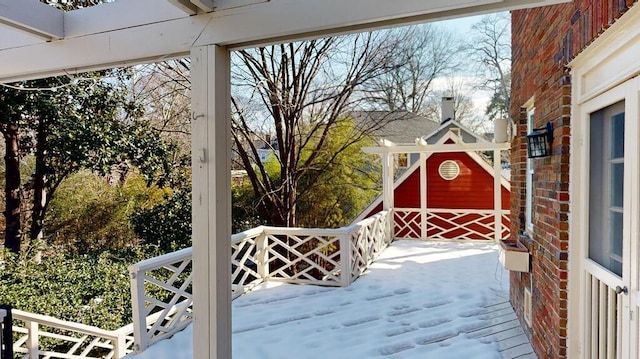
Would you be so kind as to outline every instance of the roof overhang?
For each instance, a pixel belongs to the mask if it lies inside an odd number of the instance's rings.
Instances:
[[[122,0],[68,12],[62,12],[33,0],[0,0],[0,83],[160,60],[187,55],[193,46],[216,44],[237,48],[383,28],[400,25],[567,2],[562,0],[348,0]]]

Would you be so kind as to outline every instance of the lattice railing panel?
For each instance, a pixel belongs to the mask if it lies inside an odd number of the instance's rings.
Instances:
[[[394,234],[396,238],[411,239],[416,239],[421,238],[421,226],[422,216],[419,209],[394,209]]]
[[[264,235],[261,227],[255,229],[237,234],[232,237],[231,243],[232,251],[231,255],[232,285],[232,297],[235,298],[250,290],[256,285],[262,282],[264,278],[259,269],[260,257],[263,253],[261,248]]]
[[[384,211],[353,226],[339,229],[315,229],[268,227],[258,227],[232,236],[231,243],[232,297],[236,297],[250,290],[256,285],[267,280],[334,286],[348,285],[353,277],[357,277],[384,250],[391,240],[390,211]],[[143,350],[152,343],[172,335],[192,321],[193,315],[191,310],[192,298],[191,292],[192,278],[192,248],[183,250],[143,261],[130,267],[132,282],[132,299],[134,303],[134,316],[135,336],[137,351]],[[344,274],[343,268],[349,269]]]
[[[130,267],[132,292],[132,302],[137,303],[133,308],[136,342],[142,350],[153,343],[168,337],[185,328],[193,320],[192,305],[193,300],[192,291],[193,274],[192,269],[192,249],[188,248],[177,252],[143,261]]]
[[[133,351],[133,329],[131,325],[115,331],[110,331],[78,323],[63,321],[52,317],[25,312],[18,310],[12,310],[13,317],[14,353],[22,358],[101,358],[114,359],[121,358]]]
[[[265,229],[266,235],[266,262],[269,272],[268,280],[279,279],[294,283],[308,283],[326,285],[340,285],[340,235],[331,233],[331,229],[316,233],[312,230],[276,228],[269,227]]]
[[[511,226],[510,211],[502,211],[502,218],[501,235],[501,239],[505,239],[510,237],[511,232],[510,230]]]
[[[495,216],[493,211],[482,211],[478,210],[457,212],[454,210],[441,211],[429,210],[427,217],[427,234],[428,238],[441,239],[480,240],[494,240],[495,234],[494,220]]]
[[[351,266],[351,281],[355,280],[380,254],[389,244],[392,239],[390,232],[390,220],[391,216],[390,211],[384,211],[374,216],[364,220],[355,225],[356,229],[350,232],[349,235]]]

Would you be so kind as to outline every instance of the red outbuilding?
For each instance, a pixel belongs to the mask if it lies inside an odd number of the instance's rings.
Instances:
[[[393,208],[395,219],[395,238],[454,240],[488,240],[493,241],[509,237],[510,189],[507,165],[500,162],[501,152],[508,149],[509,143],[492,143],[476,135],[456,121],[450,119],[445,121],[432,133],[416,139],[414,144],[397,144],[384,139],[379,147],[365,149],[365,151],[380,154],[390,167],[383,176],[387,179],[396,174],[393,186],[383,185],[383,194],[374,200],[356,220],[370,216],[385,208]],[[406,157],[414,159],[407,169],[397,168],[398,158]],[[494,158],[498,158],[496,165],[492,164]]]

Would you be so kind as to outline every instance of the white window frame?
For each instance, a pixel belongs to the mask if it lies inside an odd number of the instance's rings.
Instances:
[[[401,169],[405,169],[409,167],[410,165],[410,155],[407,153],[398,153],[396,156],[396,160],[397,168]],[[404,157],[405,160],[404,165],[401,164],[401,157]]]

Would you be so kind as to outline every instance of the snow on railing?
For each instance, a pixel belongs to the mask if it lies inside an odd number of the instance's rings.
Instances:
[[[363,272],[392,240],[391,229],[391,211],[384,211],[354,225],[337,229],[315,229],[272,227],[262,226],[231,236],[232,298],[236,298],[264,281],[278,281],[297,284],[312,284],[330,286],[347,286]],[[193,320],[191,287],[192,283],[191,264],[192,249],[188,248],[180,251],[149,259],[130,266],[133,311],[134,315],[135,350],[140,353],[151,344],[172,335],[186,327]]]
[[[30,313],[14,309],[12,310],[14,339],[13,348],[15,354],[22,354],[21,358],[29,359],[46,358],[97,358],[118,359],[133,351],[134,338],[133,333],[133,325],[128,325],[114,331],[106,330],[91,326],[62,320],[48,316]]]
[[[459,209],[428,209],[423,212],[419,209],[409,208],[395,208],[394,234],[395,238],[408,238],[412,239],[423,238],[422,233],[423,217],[426,218],[425,228],[426,232],[426,238],[431,239],[483,240],[495,241],[495,229],[494,225],[495,215],[495,210]],[[502,218],[500,238],[507,238],[510,233],[510,210],[501,210],[499,214]]]

